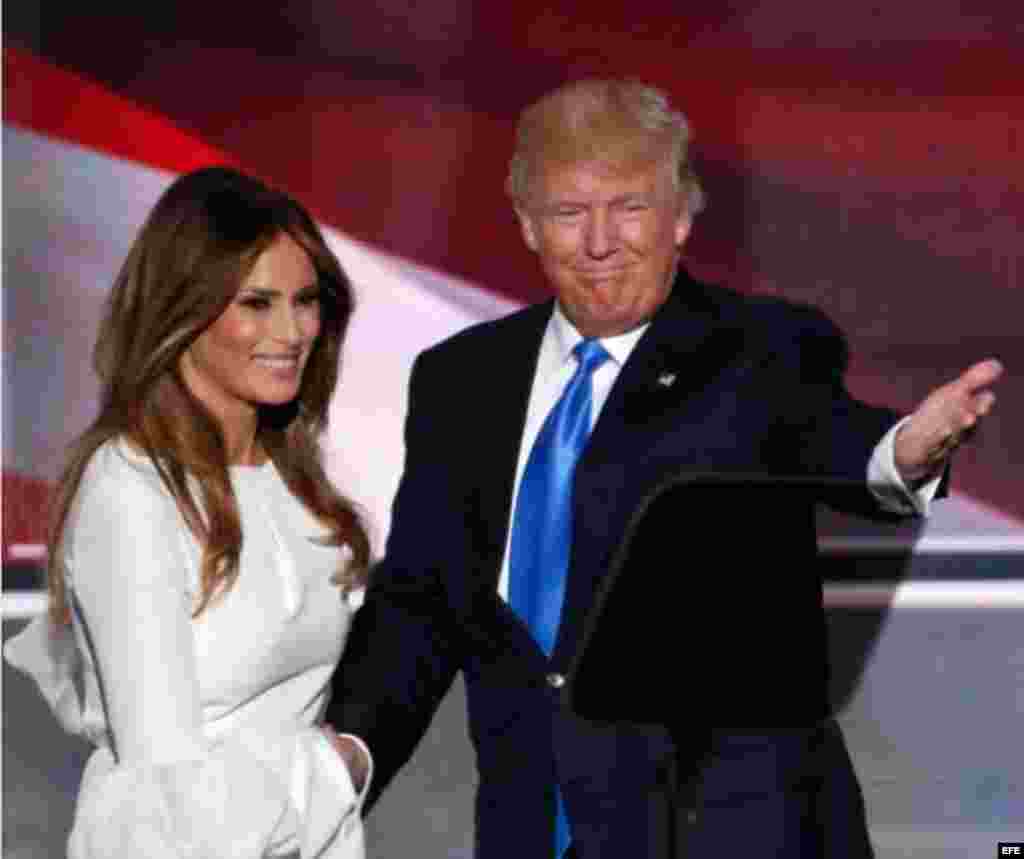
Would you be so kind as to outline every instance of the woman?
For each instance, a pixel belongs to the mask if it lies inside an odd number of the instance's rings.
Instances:
[[[353,297],[346,277],[308,214],[295,201],[234,170],[210,167],[182,176],[165,192],[143,226],[116,281],[99,334],[94,360],[103,384],[100,416],[75,444],[58,489],[49,565],[51,618],[38,620],[6,648],[9,660],[34,676],[63,725],[97,744],[84,772],[68,849],[70,857],[355,857],[363,855],[360,813],[370,758],[362,742],[318,725],[352,616],[347,593],[363,584],[370,554],[367,536],[352,506],[331,487],[320,465],[317,440],[325,422]]]

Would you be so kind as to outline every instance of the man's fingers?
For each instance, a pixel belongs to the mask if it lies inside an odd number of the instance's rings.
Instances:
[[[960,429],[972,426],[976,419],[987,415],[996,401],[996,395],[988,388],[998,380],[1004,371],[1003,365],[996,359],[988,359],[970,366],[958,379],[934,392],[933,405],[939,410],[934,414],[939,415],[945,412],[954,423],[951,428],[955,433]]]
[[[955,384],[961,385],[967,393],[972,394],[980,388],[987,387],[999,379],[1003,372],[1003,365],[998,360],[993,358],[976,363],[967,369],[960,377]]]
[[[950,428],[948,436],[942,441],[940,448],[943,452],[947,452],[970,440],[976,434],[980,419],[989,413],[996,401],[996,395],[992,392],[986,390],[968,399],[966,407],[960,412],[959,417],[955,424]]]
[[[966,404],[960,411],[949,430],[949,436],[943,445],[947,447],[955,447],[964,442],[968,441],[976,433],[980,419],[989,413],[996,400],[995,394],[990,391],[985,391],[968,400]]]
[[[975,398],[974,405],[974,414],[979,417],[987,415],[992,408],[996,401],[996,395],[990,391],[984,391]]]
[[[960,429],[953,431],[940,445],[938,450],[943,454],[947,453],[955,449],[964,443],[968,442],[973,438],[977,431],[978,427],[977,419],[972,416],[969,420],[965,420]]]
[[[989,388],[1003,373],[1003,365],[997,359],[988,359],[972,365],[955,380],[932,391],[900,431],[896,440],[896,463],[903,475],[915,479],[925,471],[933,471],[952,451],[975,435],[980,420],[990,412],[997,398]]]

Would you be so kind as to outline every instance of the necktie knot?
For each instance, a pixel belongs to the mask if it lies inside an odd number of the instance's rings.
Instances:
[[[588,376],[610,359],[610,355],[598,339],[589,339],[580,341],[572,350],[577,360],[580,372]]]

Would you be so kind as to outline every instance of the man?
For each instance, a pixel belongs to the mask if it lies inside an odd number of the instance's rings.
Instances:
[[[852,400],[841,386],[841,344],[821,315],[774,300],[754,300],[694,282],[679,267],[680,253],[700,205],[700,187],[687,162],[687,125],[658,91],[633,83],[582,81],[556,90],[523,113],[507,186],[527,245],[535,252],[557,299],[469,329],[418,356],[411,378],[405,465],[386,553],[352,629],[327,718],[337,729],[363,736],[376,758],[371,802],[411,754],[458,670],[464,673],[480,782],[476,805],[477,857],[661,857],[685,842],[698,851],[751,826],[778,820],[758,843],[758,856],[869,855],[860,798],[840,737],[826,722],[821,587],[813,569],[813,511],[807,501],[784,519],[792,551],[785,580],[786,626],[759,646],[752,671],[777,677],[776,694],[732,714],[698,697],[691,708],[723,717],[676,748],[659,726],[586,721],[563,704],[564,678],[594,593],[635,507],[668,475],[685,471],[793,473],[834,478],[862,488],[830,499],[854,509],[879,509],[868,480],[889,503],[911,512],[933,494],[948,453],[993,404],[986,387],[1001,373],[997,362],[984,362],[930,396],[907,422]],[[715,652],[666,656],[665,683],[686,684],[686,661],[700,657],[715,670]],[[699,787],[684,819],[692,832],[676,832],[675,794],[682,779]],[[842,769],[823,814],[811,814],[827,770]],[[680,606],[680,633],[723,608]],[[701,575],[671,567],[664,575]]]

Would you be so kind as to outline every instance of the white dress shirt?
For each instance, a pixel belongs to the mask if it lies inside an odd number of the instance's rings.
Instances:
[[[514,516],[519,488],[529,453],[546,418],[575,372],[576,362],[571,350],[584,338],[564,314],[557,303],[543,335],[528,404],[524,430],[521,440],[513,490],[510,518]],[[886,433],[875,448],[866,475],[868,484],[884,509],[899,513],[916,513],[926,516],[941,479],[936,478],[913,492],[905,485],[896,468],[894,458],[894,438],[905,417]],[[611,357],[592,374],[591,429],[596,422],[620,371],[648,327],[648,323],[619,335],[599,339]],[[509,549],[512,531],[510,519],[498,587],[500,596],[507,601],[509,584]]]

